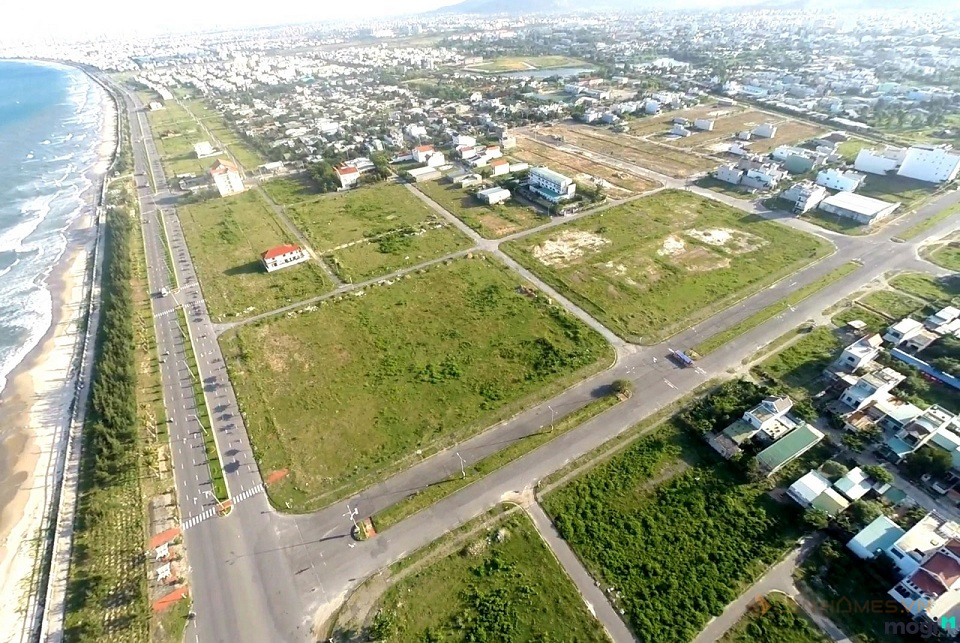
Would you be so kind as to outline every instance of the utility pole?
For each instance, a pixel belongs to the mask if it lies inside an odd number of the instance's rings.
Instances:
[[[355,519],[358,513],[358,509],[356,508],[351,509],[348,503],[347,508],[347,513],[343,514],[344,517],[349,517],[354,527],[359,534],[360,529]]]
[[[462,479],[465,479],[465,475],[464,460],[460,455],[459,452],[455,452],[460,462],[461,470],[461,475]]]
[[[548,409],[550,410],[551,414],[551,419],[550,432],[553,432],[554,428],[555,411],[553,407],[550,405],[548,405]]]

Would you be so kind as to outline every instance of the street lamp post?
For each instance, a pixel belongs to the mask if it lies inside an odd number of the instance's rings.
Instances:
[[[460,456],[459,452],[455,452],[460,462],[461,470],[461,476],[463,480],[465,477],[464,459]]]
[[[555,411],[552,405],[548,405],[548,409],[549,409],[551,413],[551,417],[550,432],[553,432],[554,430]]]
[[[349,517],[354,527],[359,534],[359,526],[354,518],[358,515],[358,510],[355,506],[352,510],[348,503],[347,508],[347,513],[343,514],[344,517]]]

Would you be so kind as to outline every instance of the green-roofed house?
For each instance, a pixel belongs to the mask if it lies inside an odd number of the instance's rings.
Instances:
[[[757,460],[769,477],[820,442],[825,437],[822,432],[808,424],[804,424],[790,432],[756,455]]]

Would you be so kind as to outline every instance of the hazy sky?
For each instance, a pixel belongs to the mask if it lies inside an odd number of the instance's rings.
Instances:
[[[367,19],[426,10],[454,3],[458,0],[282,0],[275,2],[262,0],[18,0],[3,8],[3,16],[0,20],[0,35],[11,37],[56,37],[66,35],[136,32],[148,33],[175,28],[179,31],[222,26],[226,27],[346,18]]]

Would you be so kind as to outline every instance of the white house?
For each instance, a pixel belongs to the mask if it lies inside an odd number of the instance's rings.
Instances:
[[[421,163],[425,163],[430,155],[434,153],[434,149],[432,145],[422,145],[413,149],[413,157],[416,162]]]
[[[744,174],[736,165],[730,164],[718,167],[714,175],[716,179],[730,184],[737,185],[739,184]]]
[[[816,207],[828,194],[825,188],[810,181],[806,180],[795,184],[788,189],[781,193],[781,198],[794,204],[793,213],[798,214],[804,213]]]
[[[771,139],[775,137],[777,132],[777,127],[770,123],[765,123],[753,129],[752,134],[758,137]]]
[[[453,137],[453,142],[455,146],[475,146],[477,143],[475,137],[466,135],[457,135]]]
[[[358,168],[349,166],[342,166],[334,168],[342,188],[347,189],[355,185],[358,181],[360,177],[360,172]]]
[[[871,363],[878,356],[881,351],[882,340],[879,334],[874,334],[863,337],[859,339],[845,348],[835,363],[842,368],[852,372],[862,368]]]
[[[490,205],[494,205],[505,201],[511,197],[510,191],[499,187],[493,187],[476,193],[476,197],[482,202]]]
[[[930,315],[924,320],[924,325],[928,328],[934,331],[942,334],[955,326],[960,316],[960,309],[952,306],[947,306],[937,312]]]
[[[692,135],[692,131],[691,131],[679,124],[674,124],[672,128],[669,130],[668,134],[680,137],[687,137]]]
[[[833,486],[846,498],[851,501],[856,501],[864,496],[871,490],[872,486],[869,476],[859,467],[855,467],[842,477],[835,482]]]
[[[899,169],[898,174],[905,177],[933,183],[949,182],[955,179],[960,171],[960,155],[953,153],[951,147],[940,145],[915,145],[908,149]]]
[[[244,186],[242,178],[236,165],[231,161],[224,159],[218,159],[210,169],[209,172],[221,197],[225,197],[230,195],[239,193],[244,191]]]
[[[865,175],[854,172],[844,172],[834,168],[828,168],[819,172],[816,179],[816,183],[821,186],[834,190],[849,192],[854,192],[864,182]]]
[[[499,176],[507,174],[510,170],[510,164],[508,160],[503,158],[498,158],[490,161],[489,164],[493,171],[492,176]]]
[[[888,146],[879,151],[864,149],[860,150],[855,160],[854,165],[855,170],[859,172],[864,172],[872,174],[883,175],[898,168],[905,157],[907,151],[902,148]]]
[[[530,170],[528,176],[528,187],[533,191],[552,203],[556,203],[573,198],[576,191],[576,184],[572,179],[545,167],[535,167]]]
[[[809,150],[801,148],[785,145],[781,145],[774,149],[770,154],[772,159],[782,162],[787,160],[790,156],[798,155],[803,156],[809,154]]]
[[[661,109],[661,105],[659,101],[650,99],[644,105],[644,112],[649,115],[654,115],[660,113]]]
[[[832,516],[841,512],[849,506],[849,501],[832,487],[830,481],[818,471],[811,470],[792,484],[787,491],[787,495],[804,508],[810,507],[822,511]]]
[[[214,149],[209,142],[205,141],[194,144],[194,151],[198,159],[200,159],[218,155],[220,152]]]
[[[529,170],[529,164],[525,162],[514,162],[509,164],[509,172],[514,173]]]
[[[515,136],[504,134],[500,139],[500,144],[503,150],[510,149],[517,147],[517,140]]]
[[[426,156],[426,165],[429,167],[439,167],[445,164],[446,160],[444,154],[441,152],[433,152]]]
[[[883,337],[884,340],[896,346],[907,341],[922,331],[924,327],[922,322],[909,318],[905,318],[889,327]]]
[[[696,119],[693,124],[694,128],[703,131],[713,131],[715,123],[714,120],[708,119]]]
[[[286,244],[269,249],[262,254],[261,259],[263,264],[268,273],[303,262],[308,261],[309,257],[304,250],[297,246],[292,244]]]

